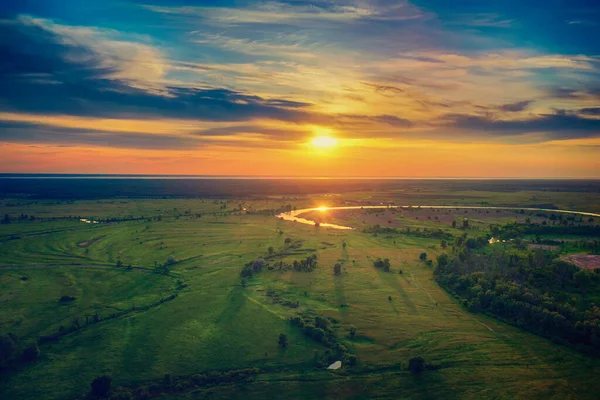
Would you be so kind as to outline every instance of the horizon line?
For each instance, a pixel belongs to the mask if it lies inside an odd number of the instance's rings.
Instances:
[[[413,177],[409,176],[310,176],[304,175],[288,176],[266,175],[246,175],[194,174],[121,174],[99,173],[82,174],[72,173],[36,173],[0,172],[0,178],[29,178],[33,179],[52,178],[62,179],[69,178],[94,178],[98,177],[119,178],[164,178],[171,179],[175,178],[218,179],[264,179],[275,180],[280,179],[284,180],[297,179],[332,180],[338,179],[359,180],[469,180],[600,180],[600,177],[492,177],[478,176],[456,177],[430,176]]]

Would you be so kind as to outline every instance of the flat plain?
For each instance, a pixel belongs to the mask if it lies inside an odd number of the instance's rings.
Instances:
[[[280,220],[274,216],[288,205],[297,208],[351,204],[441,205],[548,206],[600,213],[600,194],[594,192],[531,190],[505,191],[479,187],[453,190],[411,188],[309,193],[184,198],[39,199],[8,197],[0,202],[0,215],[8,214],[11,223],[0,225],[0,333],[13,333],[23,344],[39,342],[40,358],[2,377],[0,397],[8,399],[60,399],[85,397],[95,377],[110,375],[125,397],[164,384],[165,373],[174,381],[158,398],[372,398],[540,398],[598,398],[600,360],[466,308],[435,282],[432,266],[419,257],[424,252],[431,261],[444,252],[439,239],[400,233],[373,234],[363,231],[369,226],[439,230],[451,235],[489,236],[488,225],[546,218],[512,211],[418,210],[383,210],[323,211],[311,218],[352,225],[355,230],[333,230]],[[326,317],[337,342],[356,357],[356,363],[333,372],[317,365],[329,350],[288,321],[299,314]],[[190,385],[195,374],[259,368],[252,380],[214,385]],[[416,377],[407,370],[408,360],[419,356],[435,367]],[[281,267],[316,254],[317,265],[311,272]],[[265,268],[249,277],[241,278],[243,266],[258,259],[265,261]],[[377,258],[390,259],[389,272],[372,266]],[[280,333],[287,335],[287,348],[277,345]],[[472,222],[467,230],[459,227],[466,218]],[[563,255],[578,253],[566,245]],[[334,274],[334,265],[341,265],[341,274]]]

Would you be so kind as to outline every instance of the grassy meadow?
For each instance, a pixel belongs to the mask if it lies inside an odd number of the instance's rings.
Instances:
[[[321,204],[336,205],[344,201],[404,199],[399,193],[373,193],[237,201],[206,199],[45,201],[14,199],[0,202],[0,213],[14,216],[12,223],[0,225],[0,333],[13,332],[23,344],[64,330],[58,339],[39,344],[40,358],[1,378],[1,399],[69,399],[88,394],[91,380],[105,373],[113,377],[113,386],[135,387],[148,382],[160,382],[165,374],[180,378],[203,372],[253,368],[262,369],[253,382],[170,392],[165,398],[179,399],[206,398],[392,398],[502,398],[577,399],[598,397],[600,361],[480,314],[470,313],[437,285],[432,276],[433,267],[418,258],[421,253],[434,260],[442,251],[440,240],[400,234],[375,235],[354,231],[336,231],[283,221],[260,211],[291,203],[299,208]],[[315,367],[314,360],[327,350],[286,321],[300,312],[333,318],[336,339],[357,356],[357,365],[334,372]],[[590,211],[598,211],[597,197],[561,194],[551,198],[542,192],[511,194],[465,192],[449,202],[442,196],[412,197],[414,204],[461,204],[523,205],[548,202]],[[267,268],[242,282],[240,275],[243,265],[263,256],[270,267],[280,261],[287,263],[316,254],[319,265],[311,272]],[[400,226],[441,228],[458,233],[448,223],[402,215],[385,215]],[[409,358],[419,356],[440,367],[415,377],[406,370]],[[391,266],[389,273],[372,266],[377,258],[389,258]],[[470,214],[481,230],[489,224],[491,216]],[[67,216],[94,219],[118,219],[108,223],[88,224]],[[283,350],[276,343],[280,333],[286,333],[290,344]],[[460,221],[466,217],[461,209],[449,217]],[[343,266],[340,277],[332,272],[336,262]],[[330,217],[346,224],[351,218],[341,215]],[[82,328],[63,333],[78,320]],[[295,308],[273,297],[298,302]],[[19,214],[34,215],[35,219],[16,219]],[[513,218],[503,214],[493,223]],[[348,335],[351,327],[357,328],[355,337]],[[360,225],[361,215],[352,220]],[[66,295],[74,300],[60,301]]]

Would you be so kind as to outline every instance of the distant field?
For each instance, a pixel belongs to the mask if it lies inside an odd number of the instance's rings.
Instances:
[[[438,239],[399,234],[377,236],[359,231],[333,231],[275,219],[272,213],[289,203],[298,208],[363,200],[440,204],[548,204],[588,211],[600,211],[600,195],[594,193],[473,191],[464,189],[444,198],[439,192],[354,192],[336,196],[302,194],[292,198],[148,199],[119,199],[74,201],[15,198],[0,201],[0,215],[10,214],[14,222],[0,226],[0,333],[12,332],[26,342],[67,329],[77,317],[81,326],[98,312],[100,320],[40,346],[41,358],[3,379],[0,397],[8,399],[69,399],[86,394],[94,377],[110,373],[114,386],[138,386],[147,382],[161,382],[165,373],[181,378],[204,372],[258,367],[262,370],[254,382],[175,392],[161,398],[183,399],[202,398],[312,398],[328,396],[338,398],[557,398],[598,398],[600,361],[488,317],[468,312],[433,281],[432,268],[418,258],[424,251],[431,260],[444,251]],[[457,235],[463,233],[450,225],[467,217],[474,222],[468,234],[484,233],[490,224],[541,217],[504,212],[455,211],[337,212],[319,217],[334,221],[351,221],[361,227],[376,224],[393,227],[440,228]],[[333,318],[336,339],[358,357],[357,366],[332,373],[315,367],[315,359],[324,355],[326,348],[286,321],[301,312]],[[240,274],[244,264],[263,256],[270,267],[304,258],[316,253],[319,265],[311,272],[267,268],[242,282]],[[408,359],[419,356],[440,367],[415,378],[406,370]],[[390,272],[372,267],[378,257],[390,259]],[[285,351],[276,345],[280,332],[288,335],[289,345]],[[78,218],[114,219],[97,224],[81,223]],[[334,276],[333,265],[341,264],[341,276]],[[73,301],[60,302],[62,296],[73,296]],[[356,327],[356,336],[350,338],[349,327]],[[17,219],[23,213],[35,219]],[[166,273],[160,267],[170,262]]]

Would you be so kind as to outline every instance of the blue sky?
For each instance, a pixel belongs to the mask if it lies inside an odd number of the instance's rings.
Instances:
[[[196,173],[273,175],[273,163],[281,175],[496,176],[598,176],[597,152],[600,141],[600,7],[598,1],[431,0],[245,1],[24,0],[0,4],[0,151],[2,172]],[[335,149],[314,149],[309,145],[315,136],[333,136],[339,141]],[[433,156],[435,162],[424,163],[424,158]]]

